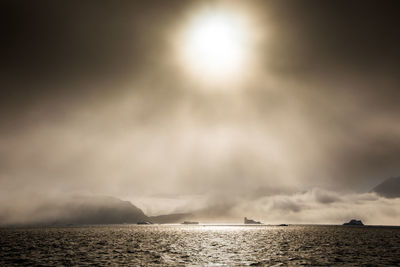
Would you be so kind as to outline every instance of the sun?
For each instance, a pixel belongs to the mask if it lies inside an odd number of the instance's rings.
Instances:
[[[247,44],[248,40],[244,26],[240,18],[228,13],[214,11],[201,14],[193,19],[185,32],[183,50],[183,56],[186,67],[189,68],[192,73],[210,80],[225,79],[229,76],[239,72],[244,67],[248,46]]]

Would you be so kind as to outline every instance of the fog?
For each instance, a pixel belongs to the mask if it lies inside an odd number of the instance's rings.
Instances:
[[[400,211],[398,207],[399,199],[389,199],[383,198],[371,193],[357,194],[339,194],[335,192],[318,189],[314,189],[309,191],[298,193],[291,195],[276,195],[263,197],[250,202],[243,202],[229,209],[230,213],[230,217],[240,218],[241,214],[248,214],[267,223],[277,224],[287,222],[292,222],[308,224],[328,224],[332,223],[337,224],[341,224],[350,220],[349,218],[360,218],[365,224],[378,225],[396,225]]]
[[[64,8],[46,1],[34,3],[6,1],[4,5],[10,14],[4,18],[9,24],[9,41],[3,51],[7,56],[2,66],[2,83],[0,149],[0,219],[9,222],[10,213],[16,213],[14,221],[22,221],[47,200],[74,193],[108,195],[131,201],[149,215],[197,211],[208,220],[235,220],[244,216],[252,216],[271,223],[285,222],[302,223],[340,223],[350,217],[362,218],[370,224],[396,224],[400,215],[398,199],[388,200],[366,192],[386,178],[400,174],[400,139],[397,62],[399,54],[393,48],[400,42],[393,33],[393,17],[388,6],[373,7],[367,2],[359,12],[352,3],[333,5],[334,10],[344,8],[342,16],[324,9],[316,0],[313,9],[306,10],[307,3],[292,5],[278,1],[246,3],[242,1],[206,2],[212,7],[244,8],[244,14],[252,19],[253,56],[251,68],[244,69],[240,77],[228,77],[225,84],[205,83],[185,73],[185,68],[175,59],[177,31],[203,5],[195,1],[184,2],[172,1],[166,6],[159,1],[143,4],[128,2],[64,2]],[[41,15],[47,12],[52,15],[44,19]],[[380,22],[371,26],[369,20]]]

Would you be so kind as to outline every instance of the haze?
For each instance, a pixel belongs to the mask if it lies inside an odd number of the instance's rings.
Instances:
[[[385,199],[368,191],[388,177],[400,175],[399,47],[397,15],[390,1],[278,1],[2,1],[0,15],[2,26],[0,120],[0,219],[4,222],[25,221],[40,204],[75,193],[113,196],[130,201],[151,215],[202,210],[206,221],[234,221],[245,216],[253,216],[266,222],[313,223],[340,223],[355,215],[373,224],[397,224],[400,218],[399,199]],[[242,53],[240,60],[219,62],[197,66],[199,58],[184,59],[185,41],[182,34],[200,14],[228,14],[246,25],[241,29],[240,46],[234,46],[231,54]],[[235,64],[234,72],[224,72]],[[10,213],[19,214],[12,221]]]

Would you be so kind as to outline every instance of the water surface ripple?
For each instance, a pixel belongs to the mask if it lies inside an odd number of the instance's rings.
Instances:
[[[355,227],[333,226],[290,226],[286,227],[270,226],[213,226],[191,225],[155,225],[149,226],[125,225],[107,226],[32,228],[28,229],[18,228],[0,228],[0,266],[26,266],[117,265],[142,266],[216,266],[277,266],[281,265],[348,266],[400,266],[400,228],[392,227]]]

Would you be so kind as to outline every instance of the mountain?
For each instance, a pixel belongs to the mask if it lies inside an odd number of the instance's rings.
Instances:
[[[386,180],[379,184],[371,190],[371,192],[375,192],[380,195],[389,198],[395,198],[400,197],[400,177],[393,177]]]
[[[166,223],[180,223],[192,216],[192,214],[186,213],[181,213],[147,217],[142,210],[138,208],[128,201],[124,201],[114,197],[106,196],[90,196],[76,195],[58,199],[52,202],[48,202],[35,210],[31,220],[27,220],[22,224],[45,225],[71,225],[94,224],[115,224],[147,222],[157,223],[161,224]]]
[[[45,220],[41,223],[50,224],[111,224],[132,223],[136,223],[140,221],[149,221],[150,219],[143,212],[143,211],[132,204],[128,201],[123,201],[117,198],[106,196],[78,196],[61,203],[58,203],[54,205],[50,204],[41,208],[46,208],[48,213],[52,211],[54,215],[52,219]]]

